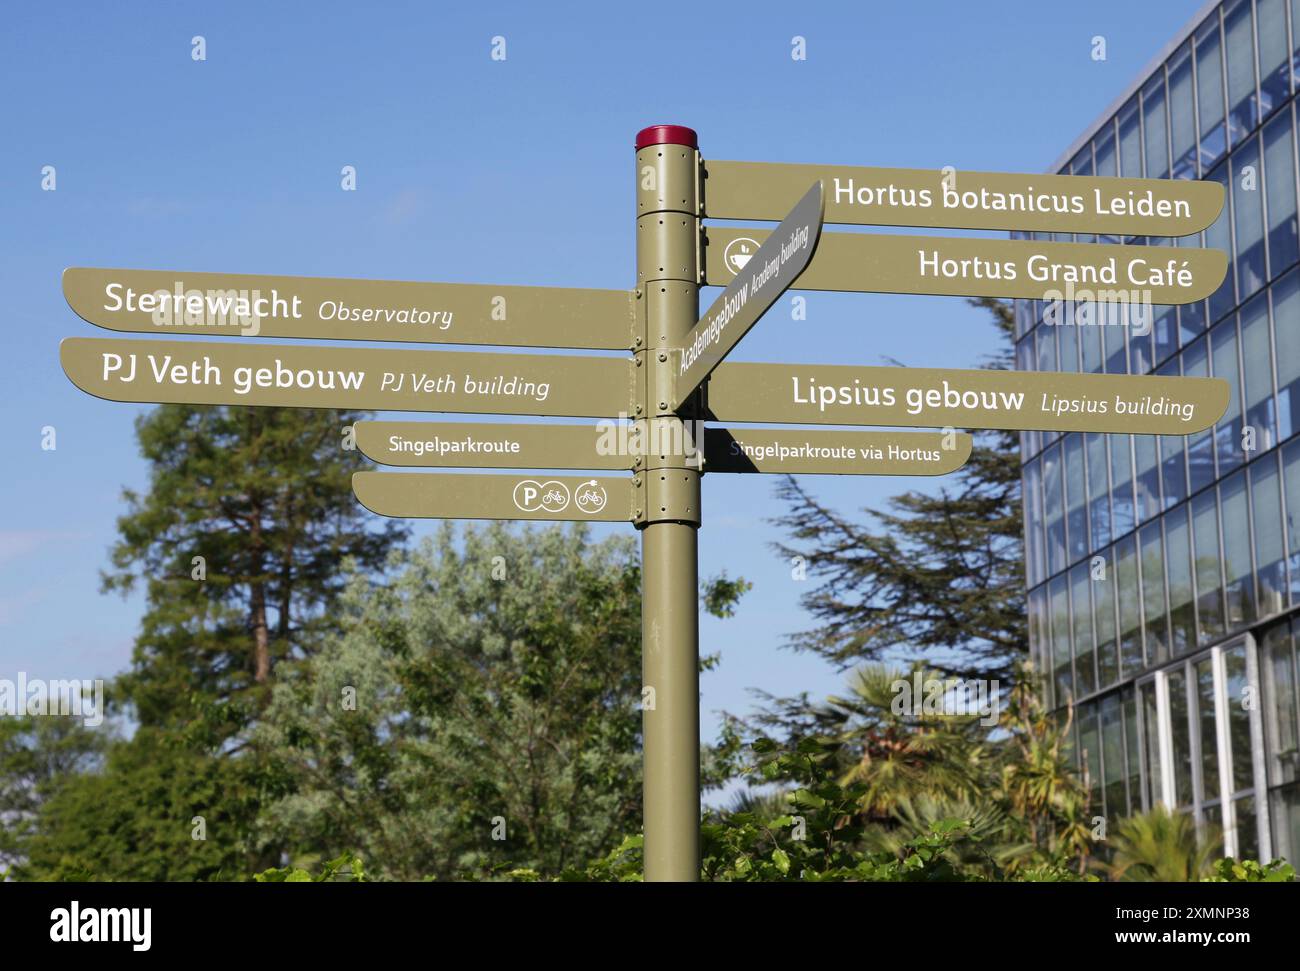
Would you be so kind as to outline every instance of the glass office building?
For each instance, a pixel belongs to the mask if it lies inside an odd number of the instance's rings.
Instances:
[[[1300,89],[1300,0],[1234,0],[1205,6],[1120,99],[1083,135],[1052,170],[1068,174],[1216,180],[1227,190],[1219,221],[1198,238],[1125,240],[1070,234],[1016,234],[1024,238],[1216,247],[1230,254],[1228,275],[1206,302],[1153,309],[1147,320],[1124,325],[1053,320],[1040,301],[1016,301],[1017,366],[1021,369],[1221,377],[1233,390],[1227,413],[1213,429],[1189,437],[1022,433],[1026,558],[1031,649],[1045,696],[1061,712],[1072,699],[1074,756],[1089,780],[1096,812],[1111,821],[1160,803],[1192,815],[1199,829],[1221,828],[1225,855],[1300,860],[1300,453],[1300,244],[1297,237],[1297,93]]]

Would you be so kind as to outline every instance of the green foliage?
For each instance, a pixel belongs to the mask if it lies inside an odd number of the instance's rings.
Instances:
[[[310,653],[333,624],[332,606],[343,584],[342,564],[351,558],[368,570],[381,566],[389,546],[405,534],[405,527],[394,520],[379,524],[353,499],[350,475],[365,465],[357,453],[342,449],[343,429],[359,416],[348,412],[162,405],[137,419],[137,438],[150,470],[148,493],[123,492],[129,511],[118,520],[120,539],[111,552],[113,570],[103,576],[105,590],[130,591],[143,579],[149,608],[142,622],[132,671],[118,681],[119,693],[131,701],[139,723],[209,734],[203,741],[217,747],[255,718],[276,665]]]
[[[1114,879],[1132,881],[1188,882],[1219,872],[1215,868],[1215,859],[1221,844],[1221,836],[1216,830],[1198,836],[1194,822],[1189,814],[1170,811],[1161,804],[1148,812],[1134,815],[1121,821],[1111,836],[1112,860],[1104,867]]]
[[[1215,860],[1210,875],[1203,878],[1203,882],[1293,882],[1296,876],[1294,868],[1283,860],[1277,859],[1263,865],[1253,860],[1235,860],[1232,856]]]
[[[937,492],[908,492],[892,498],[885,510],[868,509],[866,522],[856,521],[820,503],[799,480],[784,478],[778,492],[790,510],[775,522],[786,530],[790,540],[777,546],[785,557],[801,557],[811,577],[822,581],[801,599],[819,626],[792,639],[794,647],[816,653],[841,666],[889,659],[924,660],[925,664],[965,676],[1007,679],[1028,650],[1023,565],[1019,443],[1015,431],[977,432],[969,463],[937,484]],[[1010,304],[988,298],[969,301],[988,310],[1002,339],[998,354],[983,365],[992,369],[1013,368],[1013,321]]]
[[[8,870],[24,861],[27,846],[37,834],[42,810],[66,783],[100,767],[111,739],[107,725],[94,729],[86,727],[78,717],[23,716],[19,717],[0,717],[0,880]]]
[[[247,871],[250,859],[240,851],[241,831],[253,795],[241,763],[182,746],[155,729],[141,727],[132,739],[112,745],[103,770],[69,775],[41,809],[38,828],[23,845],[25,860],[14,869],[16,878],[33,880],[184,881],[235,879]]]
[[[295,860],[341,845],[355,846],[381,878],[503,876],[507,868],[553,875],[604,853],[640,821],[640,572],[633,539],[624,536],[593,544],[585,527],[530,529],[495,524],[459,532],[447,525],[417,549],[393,557],[393,582],[378,586],[356,574],[343,597],[339,616],[342,632],[295,674],[280,680],[255,741],[265,757],[266,805],[259,824],[266,845],[285,845]],[[712,594],[714,607],[728,608],[744,585],[731,582]]]
[[[315,876],[302,867],[269,868],[253,876],[256,882],[274,883],[285,882],[368,882],[361,856],[351,853],[346,853],[334,859],[323,862]]]

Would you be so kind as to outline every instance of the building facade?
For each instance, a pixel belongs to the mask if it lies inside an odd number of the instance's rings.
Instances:
[[[1300,860],[1300,434],[1300,241],[1297,230],[1297,93],[1300,89],[1300,0],[1232,0],[1207,5],[1052,169],[1065,174],[1216,180],[1227,190],[1219,220],[1203,234],[1175,240],[1017,233],[1022,238],[1216,247],[1229,253],[1228,277],[1208,300],[1179,307],[1157,307],[1124,323],[1054,318],[1041,301],[1016,301],[1017,367],[1029,370],[1220,377],[1233,388],[1227,413],[1212,430],[1186,437],[1027,432],[1021,435],[1031,651],[1046,699],[1063,714],[1071,700],[1074,756],[1090,782],[1095,810],[1111,821],[1160,803],[1192,815],[1199,830],[1222,829],[1225,855]]]

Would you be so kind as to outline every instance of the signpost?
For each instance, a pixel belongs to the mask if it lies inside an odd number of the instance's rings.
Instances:
[[[626,522],[641,532],[645,879],[690,881],[699,878],[698,532],[702,473],[941,475],[961,467],[971,453],[970,428],[1188,435],[1212,426],[1226,412],[1230,386],[1221,379],[728,362],[726,356],[787,288],[1176,304],[1202,299],[1220,286],[1227,257],[1217,250],[821,232],[823,222],[1176,237],[1201,231],[1219,215],[1224,191],[1217,183],[703,161],[691,129],[655,125],[636,140],[636,290],[623,291],[74,268],[63,277],[71,308],[95,325],[132,333],[491,345],[631,352],[629,356],[577,356],[163,340],[68,338],[59,350],[64,371],[78,387],[105,400],[605,419],[597,424],[359,421],[355,437],[363,454],[387,466],[519,470],[492,474],[357,472],[352,487],[361,504],[383,516]],[[775,231],[700,225],[703,218],[781,220]],[[701,318],[698,298],[701,284],[726,287]],[[763,423],[853,425],[847,429],[745,428]],[[865,430],[863,426],[940,428],[924,432]]]

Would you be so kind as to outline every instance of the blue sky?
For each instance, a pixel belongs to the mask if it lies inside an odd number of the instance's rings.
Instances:
[[[9,5],[0,37],[0,247],[0,292],[4,293],[0,395],[9,434],[0,484],[0,677],[109,676],[127,665],[142,603],[98,593],[123,489],[146,481],[131,427],[138,407],[99,401],[75,389],[58,368],[57,343],[64,336],[109,336],[74,316],[61,297],[60,272],[77,265],[369,278],[622,288],[634,285],[633,138],[648,123],[679,123],[697,128],[706,158],[1042,172],[1114,98],[1200,4],[1017,0],[1003,3],[477,3],[74,3]],[[824,695],[843,680],[821,660],[781,648],[784,636],[808,626],[788,564],[771,552],[779,506],[771,477],[715,475],[706,479],[700,571],[742,574],[756,584],[733,620],[702,622],[702,651],[722,653],[721,667],[703,678],[703,727],[711,735],[718,710],[747,710],[750,688]],[[971,367],[991,348],[992,328],[958,298],[808,293],[808,320],[794,323],[781,302],[733,354],[737,360],[878,364],[890,357],[912,366]],[[817,477],[808,480],[822,499],[842,509],[871,506],[927,480]],[[342,166],[357,167],[357,192],[339,190]],[[42,166],[57,169],[57,191],[41,191]],[[57,428],[57,451],[41,450],[41,428]],[[495,35],[506,37],[506,61],[488,57]],[[806,37],[807,61],[789,57],[795,35]],[[207,61],[190,59],[195,34],[206,39]],[[1095,35],[1106,37],[1107,61],[1090,58]]]

